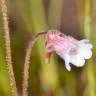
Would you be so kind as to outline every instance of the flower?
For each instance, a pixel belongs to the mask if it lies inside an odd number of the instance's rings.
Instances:
[[[46,51],[46,63],[48,63],[50,59],[50,57],[53,51],[55,51],[64,61],[65,59],[65,66],[68,71],[71,71],[71,67],[70,64],[72,64],[78,67],[82,67],[85,63],[85,59],[87,59],[91,58],[92,54],[92,44],[88,41],[90,40],[85,39],[78,41],[80,40],[77,40],[74,38],[70,36],[68,36],[62,33],[57,30],[49,30],[47,34],[46,43],[45,41]]]

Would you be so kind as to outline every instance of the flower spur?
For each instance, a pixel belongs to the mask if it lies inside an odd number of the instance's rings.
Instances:
[[[88,41],[90,40],[85,39],[78,41],[80,40],[77,40],[74,38],[70,36],[68,36],[62,33],[57,30],[49,30],[47,34],[46,43],[45,41],[46,51],[46,60],[45,60],[47,64],[49,62],[52,52],[55,51],[65,62],[65,66],[68,71],[71,71],[71,67],[70,64],[72,64],[78,67],[82,67],[85,63],[85,59],[87,59],[91,58],[92,54],[92,44]]]

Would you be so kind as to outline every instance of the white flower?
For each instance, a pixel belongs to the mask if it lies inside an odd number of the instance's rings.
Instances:
[[[85,59],[87,59],[91,58],[92,54],[92,44],[88,41],[90,40],[84,39],[79,41],[74,38],[70,36],[66,36],[66,35],[56,30],[49,30],[48,34],[47,35],[46,46],[47,52],[47,56],[46,54],[47,58],[47,60],[48,62],[50,58],[50,54],[54,51],[63,59],[65,60],[65,66],[68,71],[71,71],[71,67],[70,64],[72,64],[78,67],[82,67],[85,63]]]
[[[64,58],[63,58],[65,61],[65,65],[68,71],[71,71],[71,68],[69,63],[70,63],[78,67],[82,67],[85,63],[85,59],[87,59],[91,58],[92,54],[91,48],[92,50],[92,44],[89,43],[89,40],[80,40],[82,41],[78,41],[75,47],[71,47],[68,49],[67,50],[64,55]]]

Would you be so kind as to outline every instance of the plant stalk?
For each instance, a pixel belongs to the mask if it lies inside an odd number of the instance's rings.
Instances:
[[[10,42],[10,34],[9,30],[8,21],[7,8],[7,0],[1,0],[1,1],[2,15],[4,28],[5,34],[5,40],[6,54],[6,59],[8,71],[10,80],[10,83],[12,91],[12,96],[18,96],[17,87],[16,88],[16,83],[13,70],[12,61],[11,51]]]
[[[28,91],[27,93],[28,88],[28,84],[29,74],[29,66],[31,54],[32,49],[34,45],[38,39],[41,35],[44,35],[48,32],[41,32],[39,33],[38,33],[32,37],[32,38],[29,42],[28,46],[26,50],[25,60],[24,65],[24,70],[23,79],[22,92],[22,96],[28,96]]]

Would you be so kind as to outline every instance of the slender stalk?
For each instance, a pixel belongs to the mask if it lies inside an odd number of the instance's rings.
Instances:
[[[6,58],[8,70],[9,73],[10,83],[12,90],[12,95],[14,96],[18,96],[17,87],[16,88],[16,83],[13,70],[12,63],[11,49],[10,44],[10,36],[9,32],[8,21],[7,8],[7,1],[5,0],[1,0],[2,13],[3,19],[4,28],[5,34],[5,39],[6,53]]]
[[[31,53],[33,47],[38,38],[42,35],[44,35],[48,32],[41,32],[39,33],[38,33],[34,36],[33,36],[28,45],[28,47],[26,51],[25,59],[24,66],[24,72],[23,79],[22,92],[22,96],[28,96],[28,91],[27,93],[28,86],[29,72],[29,66]]]

